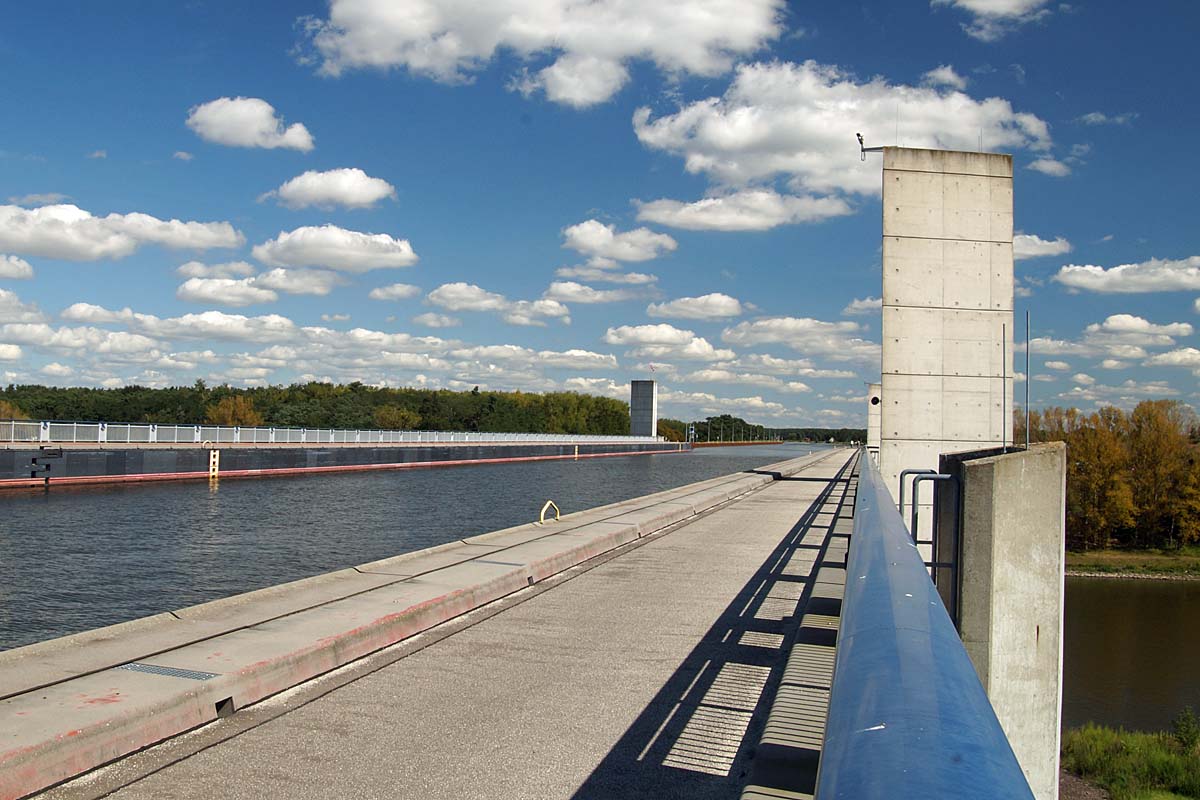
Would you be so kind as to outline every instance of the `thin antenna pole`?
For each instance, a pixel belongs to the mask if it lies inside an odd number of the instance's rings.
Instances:
[[[1007,350],[1006,344],[1007,338],[1007,327],[1005,322],[1002,326],[1002,412],[1002,451],[1007,454],[1007,425],[1010,424],[1010,419],[1007,413]]]
[[[1025,392],[1025,444],[1027,451],[1030,444],[1030,383],[1031,379],[1030,356],[1030,313],[1027,309],[1025,313],[1026,329],[1025,343],[1026,367]]]

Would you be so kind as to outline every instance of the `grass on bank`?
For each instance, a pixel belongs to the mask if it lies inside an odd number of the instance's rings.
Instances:
[[[1166,800],[1170,798],[1200,798],[1200,724],[1190,708],[1176,718],[1171,732],[1151,733],[1125,731],[1091,724],[1067,731],[1063,739],[1062,766],[1070,772],[1093,782],[1109,792],[1113,800]]]
[[[1069,550],[1066,555],[1066,565],[1069,570],[1106,573],[1130,573],[1176,575],[1200,578],[1200,546],[1193,545],[1174,550],[1121,550],[1109,549],[1078,552]]]

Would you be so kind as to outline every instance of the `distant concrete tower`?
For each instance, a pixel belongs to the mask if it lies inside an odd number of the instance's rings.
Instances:
[[[879,467],[894,497],[899,497],[899,473],[906,468],[938,469],[938,454],[979,449],[1011,440],[1013,297],[1013,205],[1012,158],[1008,155],[886,147],[883,152],[882,404]],[[925,538],[933,515],[923,510],[920,516],[921,537]],[[922,486],[922,507],[932,503],[932,487]]]
[[[880,442],[880,432],[882,385],[878,383],[873,383],[868,385],[868,402],[867,417],[868,421],[867,432],[867,446],[869,450],[877,455],[879,450]]]
[[[631,435],[653,437],[657,436],[657,385],[655,380],[633,380],[631,384],[630,406],[631,424]]]

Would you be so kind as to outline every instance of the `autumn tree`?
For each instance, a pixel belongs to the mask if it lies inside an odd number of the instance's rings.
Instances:
[[[1130,481],[1138,511],[1138,519],[1134,535],[1129,544],[1135,547],[1146,547],[1154,544],[1177,545],[1183,540],[1185,532],[1180,526],[1187,521],[1181,516],[1180,498],[1186,493],[1192,454],[1185,427],[1186,417],[1179,402],[1171,400],[1142,401],[1129,416]]]
[[[0,399],[0,419],[18,419],[16,420],[28,419],[28,416],[16,405],[6,400]]]
[[[1106,408],[1088,418],[1068,435],[1067,516],[1067,545],[1072,549],[1106,548],[1115,540],[1119,534],[1130,529],[1135,521],[1136,508],[1128,477],[1129,458],[1123,439],[1126,429],[1125,415],[1120,409]]]
[[[373,416],[374,422],[377,428],[385,430],[414,430],[421,424],[421,415],[413,410],[392,404],[376,407]]]
[[[228,395],[221,398],[217,403],[206,408],[206,422],[211,424],[229,426],[244,426],[248,427],[259,426],[263,424],[263,416],[255,410],[254,403],[250,398],[243,395]]]

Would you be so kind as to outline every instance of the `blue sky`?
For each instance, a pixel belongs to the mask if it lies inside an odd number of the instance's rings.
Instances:
[[[1015,159],[1017,318],[1033,314],[1033,405],[1130,405],[1150,396],[1197,401],[1200,250],[1192,132],[1200,121],[1193,57],[1200,12],[1192,3],[1057,3],[1030,0],[786,4],[770,0],[650,3],[627,0],[496,0],[485,5],[437,0],[336,0],[328,3],[39,3],[8,10],[0,35],[0,382],[73,385],[188,384],[197,378],[248,386],[311,379],[454,388],[568,389],[626,397],[630,378],[658,378],[662,414],[688,419],[727,411],[764,424],[865,425],[865,384],[879,377],[880,159],[859,160],[855,132],[871,144],[1010,151]]]

